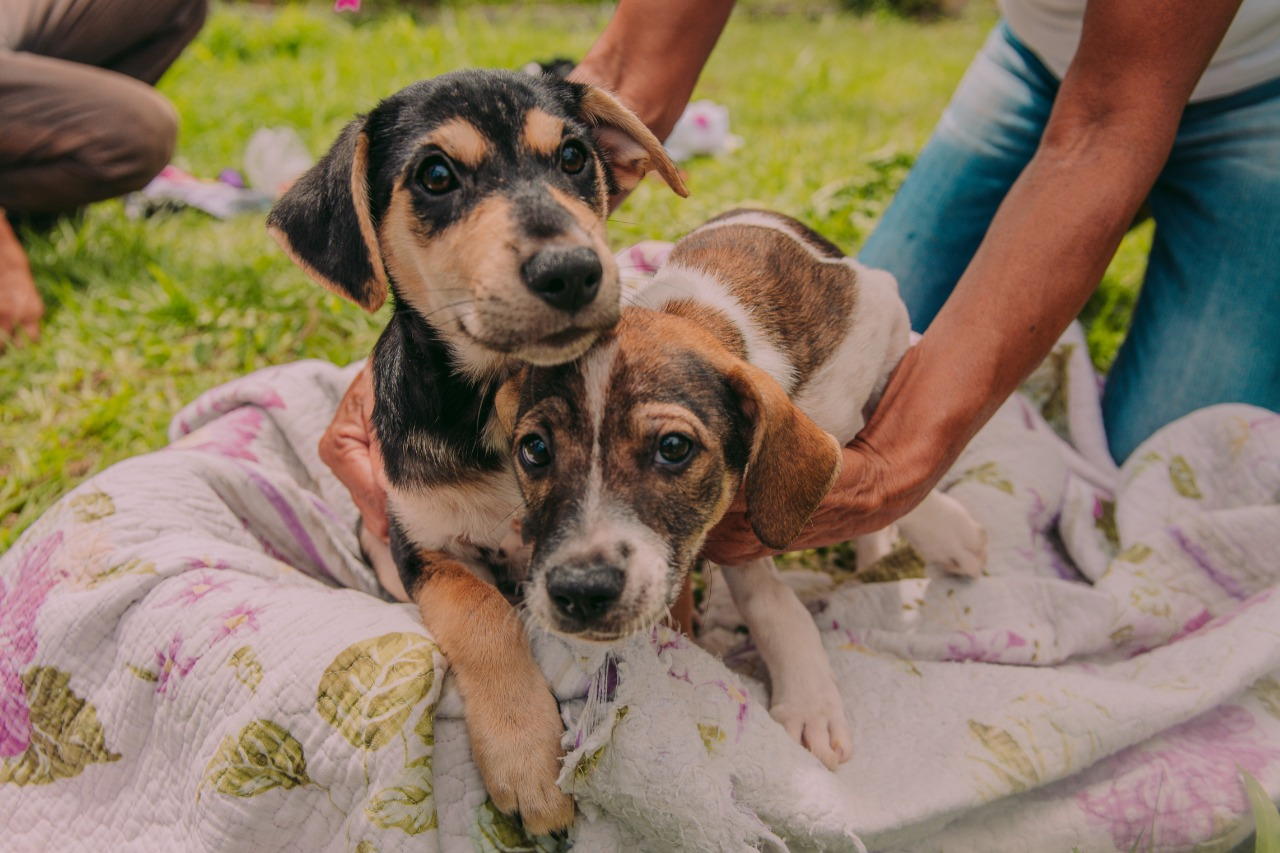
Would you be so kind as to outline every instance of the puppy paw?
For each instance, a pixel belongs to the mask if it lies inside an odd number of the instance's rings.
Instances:
[[[536,836],[568,828],[574,822],[574,800],[562,792],[557,782],[564,754],[561,745],[563,729],[554,698],[544,686],[540,696],[530,697],[518,707],[507,708],[504,713],[492,707],[467,712],[467,720],[476,762],[485,785],[495,806],[506,814],[518,814],[525,828]]]
[[[783,726],[793,739],[812,753],[829,769],[834,771],[838,765],[847,761],[852,755],[852,740],[845,717],[842,699],[833,684],[819,696],[811,696],[795,700],[784,701],[771,707],[770,715]]]
[[[982,575],[987,563],[988,537],[986,531],[958,501],[935,491],[910,517],[914,523],[902,525],[911,543],[927,562],[939,564],[950,574],[974,578]],[[917,512],[926,517],[917,517]]]

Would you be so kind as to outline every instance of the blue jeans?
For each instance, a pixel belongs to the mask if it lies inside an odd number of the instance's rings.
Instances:
[[[1127,337],[1108,376],[1103,397],[1103,414],[1112,455],[1120,462],[1159,427],[1198,408],[1222,402],[1244,402],[1280,411],[1280,79],[1239,93],[1186,107],[1174,147],[1148,198],[1156,228],[1146,274]],[[940,309],[976,251],[1000,202],[1035,152],[1060,82],[1000,23],[970,67],[932,136],[858,259],[896,274],[915,329],[923,330]]]

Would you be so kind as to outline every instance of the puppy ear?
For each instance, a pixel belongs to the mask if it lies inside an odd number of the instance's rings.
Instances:
[[[836,481],[841,470],[843,459],[839,442],[816,424],[794,405],[782,387],[765,372],[741,362],[728,378],[751,425],[749,460],[744,480],[748,518],[753,530],[762,543],[773,549],[783,550],[797,537]]]
[[[656,170],[672,190],[684,198],[690,194],[662,144],[634,113],[603,89],[585,84],[574,84],[578,95],[577,110],[578,117],[592,127],[597,143],[605,154],[620,191],[628,191],[634,188],[650,170]]]
[[[522,365],[500,386],[495,395],[494,402],[496,421],[503,431],[505,439],[510,439],[516,423],[521,393],[530,368],[526,365]]]
[[[361,117],[349,123],[327,154],[299,178],[274,206],[267,218],[268,231],[290,258],[318,283],[333,292],[354,302],[372,313],[386,301],[388,283],[372,219],[368,181],[368,136],[365,130],[365,119]]]

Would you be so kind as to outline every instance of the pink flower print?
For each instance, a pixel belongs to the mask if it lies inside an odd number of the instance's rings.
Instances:
[[[1010,649],[1026,647],[1026,641],[1022,636],[1012,631],[995,631],[991,636],[981,636],[972,632],[958,632],[959,641],[949,642],[944,659],[951,661],[972,661],[996,663],[1005,662],[1019,662],[1025,655],[1016,655],[1008,659],[1005,653]]]
[[[0,578],[0,663],[0,758],[22,754],[29,746],[31,730],[28,703],[20,672],[34,657],[37,645],[35,620],[50,590],[63,579],[64,573],[55,569],[53,558],[62,546],[64,534],[60,531],[26,546],[16,561],[16,568],[6,572],[8,579]]]
[[[223,614],[218,617],[220,623],[216,634],[212,642],[217,643],[234,635],[242,629],[258,631],[257,611],[245,602],[233,609]]]
[[[191,579],[184,591],[164,601],[159,602],[159,606],[170,606],[176,604],[189,606],[198,602],[211,592],[224,588],[228,585],[227,581],[213,577],[203,572]]]
[[[348,11],[359,12],[361,7],[361,0],[335,0],[333,8],[334,12]]]
[[[204,427],[202,432],[192,434],[191,438],[174,446],[180,449],[204,451],[228,457],[257,462],[258,458],[250,448],[260,431],[263,419],[263,411],[255,407],[242,407],[222,416]]]
[[[1117,849],[1131,850],[1140,837],[1142,848],[1190,849],[1219,833],[1224,822],[1233,821],[1248,810],[1237,766],[1258,777],[1264,768],[1280,756],[1280,751],[1266,745],[1251,714],[1241,707],[1228,705],[1168,731],[1150,745],[1131,747],[1100,763],[1089,774],[1099,782],[1077,795],[1076,802],[1091,823],[1105,825]]]
[[[164,651],[156,648],[155,653],[158,669],[156,693],[166,693],[171,680],[186,676],[198,660],[198,657],[181,657],[183,640],[180,635],[175,633],[169,644],[168,649]]]

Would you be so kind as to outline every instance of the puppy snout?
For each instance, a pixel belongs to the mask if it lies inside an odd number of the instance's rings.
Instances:
[[[625,585],[626,577],[622,570],[612,566],[595,564],[588,566],[563,566],[551,571],[546,580],[546,593],[559,614],[578,623],[589,623],[604,614],[620,597]]]
[[[603,266],[595,250],[588,247],[563,248],[549,247],[540,251],[523,264],[522,273],[525,283],[534,294],[556,309],[572,313],[591,303],[598,293],[603,275]]]

